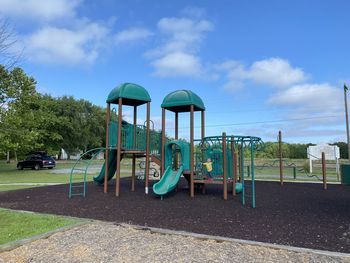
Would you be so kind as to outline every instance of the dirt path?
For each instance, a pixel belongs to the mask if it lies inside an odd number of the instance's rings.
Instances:
[[[0,262],[98,262],[316,262],[320,263],[325,262],[350,262],[350,257],[341,257],[324,255],[312,253],[296,252],[283,249],[278,249],[232,242],[218,242],[214,240],[205,240],[192,237],[155,233],[150,231],[140,230],[131,227],[102,222],[97,222],[72,228],[72,229],[54,234],[48,238],[35,241],[24,245],[8,252],[4,252],[0,254]]]

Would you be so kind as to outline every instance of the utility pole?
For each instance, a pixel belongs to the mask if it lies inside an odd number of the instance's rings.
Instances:
[[[349,128],[348,114],[347,101],[347,94],[348,88],[344,82],[344,93],[345,109],[346,125],[347,138],[348,154],[348,159],[350,163],[350,145],[349,141],[350,143]]]

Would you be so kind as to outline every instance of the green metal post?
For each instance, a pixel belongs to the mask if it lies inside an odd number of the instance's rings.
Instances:
[[[295,180],[296,178],[296,167],[293,167],[293,176]]]
[[[72,175],[73,171],[73,168],[71,171],[70,177],[70,181],[69,194],[69,198],[73,197],[72,196],[72,179],[73,173]]]
[[[251,137],[250,141],[251,147],[250,151],[251,149],[251,181],[252,197],[252,206],[254,209],[256,205],[255,200],[255,185],[254,168],[254,143]]]
[[[241,142],[240,158],[241,164],[241,175],[242,191],[242,204],[245,205],[245,191],[244,174],[244,142],[242,137]]]

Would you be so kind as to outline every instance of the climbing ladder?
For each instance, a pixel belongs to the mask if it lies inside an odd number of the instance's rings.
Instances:
[[[80,157],[74,164],[70,174],[69,197],[70,198],[72,198],[72,196],[81,196],[85,197],[86,195],[86,183],[87,173],[90,166],[93,162],[97,155],[101,153],[106,151],[106,148],[96,148],[90,150],[86,152],[82,155]],[[79,182],[76,183],[77,179]]]

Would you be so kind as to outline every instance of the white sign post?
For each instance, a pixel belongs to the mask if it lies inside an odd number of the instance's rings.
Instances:
[[[325,160],[335,160],[336,162],[336,172],[339,177],[339,164],[340,152],[339,147],[335,145],[323,144],[318,144],[320,145],[310,146],[307,149],[307,156],[309,160],[310,164],[310,173],[312,173],[312,169],[313,169],[312,165],[312,161],[315,160],[320,160],[322,157],[322,152],[326,153],[325,154]]]

